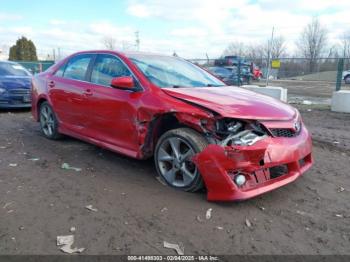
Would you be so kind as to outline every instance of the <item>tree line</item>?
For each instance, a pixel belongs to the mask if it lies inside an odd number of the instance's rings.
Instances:
[[[33,42],[25,37],[23,36],[17,40],[15,45],[11,46],[9,52],[9,60],[12,61],[36,61],[38,60],[37,55],[36,48]]]

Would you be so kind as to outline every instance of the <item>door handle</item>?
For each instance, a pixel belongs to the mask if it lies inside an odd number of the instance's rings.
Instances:
[[[93,94],[91,90],[92,89],[88,89],[84,91],[83,90],[83,94],[87,96],[92,96]]]
[[[55,82],[51,80],[50,80],[48,84],[49,87],[51,88],[55,87]]]

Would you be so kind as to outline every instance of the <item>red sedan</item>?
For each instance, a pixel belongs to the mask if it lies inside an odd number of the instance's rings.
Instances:
[[[34,77],[32,91],[32,113],[35,119],[40,122],[42,132],[48,139],[58,139],[63,134],[77,138],[134,158],[143,159],[154,156],[155,164],[158,174],[169,186],[186,191],[193,192],[206,187],[208,200],[222,201],[247,199],[275,189],[293,181],[312,166],[312,148],[310,135],[304,124],[298,111],[292,107],[275,99],[236,87],[230,87],[201,68],[180,58],[160,55],[140,53],[122,53],[110,51],[88,51],[74,54],[56,64],[45,72]]]

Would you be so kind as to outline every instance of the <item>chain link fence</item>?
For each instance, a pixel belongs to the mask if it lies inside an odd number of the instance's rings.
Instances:
[[[52,61],[13,61],[20,64],[28,70],[33,74],[36,74],[44,71],[54,64],[56,62]]]
[[[319,58],[315,59],[299,58],[281,58],[279,59],[272,59],[270,66],[268,84],[274,86],[279,86],[287,88],[289,93],[304,96],[331,98],[333,91],[344,89],[350,90],[350,58]],[[252,64],[251,68],[256,68],[260,70],[262,74],[261,79],[252,79],[251,84],[262,86],[266,85],[266,80],[268,69],[268,60],[265,58],[243,58],[241,60]],[[206,68],[217,66],[216,59],[188,59],[192,62]],[[225,67],[227,65],[221,65],[221,67]]]
[[[282,58],[278,59],[272,59],[272,67],[270,73],[270,79],[284,79],[312,81],[323,81],[336,82],[339,61],[344,60],[343,72],[344,71],[350,70],[350,58],[320,58],[313,60],[308,59],[304,58]],[[266,77],[267,69],[268,64],[267,59],[257,58],[251,59],[246,59],[246,61],[251,62],[255,65],[260,68],[263,73],[264,78]],[[204,67],[211,67],[215,65],[215,59],[188,59],[193,63],[197,64]],[[275,60],[279,61],[279,67],[274,69],[273,65]]]

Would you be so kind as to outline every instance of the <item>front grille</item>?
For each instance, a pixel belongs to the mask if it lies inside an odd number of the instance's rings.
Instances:
[[[8,91],[10,92],[8,93],[15,95],[28,95],[30,94],[30,90],[28,89],[13,89]]]
[[[294,130],[290,129],[282,129],[274,128],[269,130],[271,131],[271,132],[273,136],[278,137],[293,137],[297,136],[300,132],[295,132]]]
[[[283,175],[288,174],[288,169],[287,165],[280,165],[278,166],[272,167],[268,170],[270,170],[270,178],[272,179],[277,178]]]

